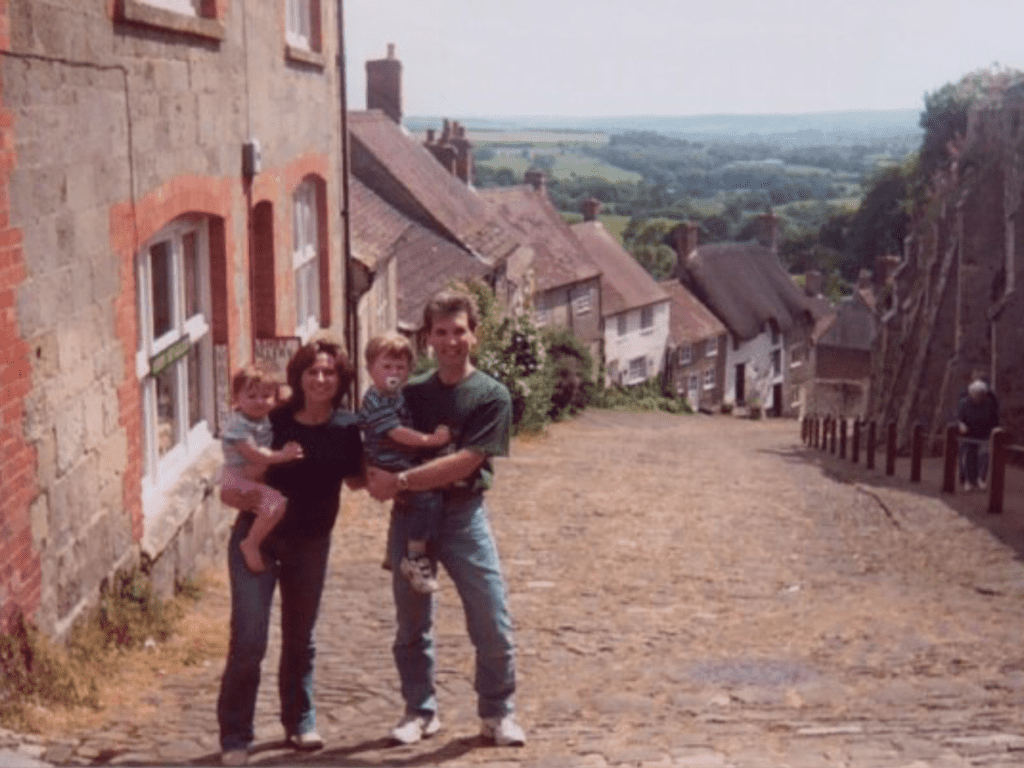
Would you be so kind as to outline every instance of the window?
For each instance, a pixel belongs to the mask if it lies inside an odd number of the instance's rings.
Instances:
[[[547,325],[550,320],[550,310],[545,305],[544,297],[539,295],[536,299],[535,310],[535,322],[539,325]]]
[[[703,372],[703,385],[704,389],[712,389],[715,385],[715,368],[709,368]]]
[[[213,377],[210,308],[208,226],[204,219],[186,218],[177,220],[162,230],[142,251],[136,259],[139,342],[136,358],[136,373],[140,382],[143,431],[143,505],[151,510],[155,508],[154,496],[166,489],[212,440],[213,402]]]
[[[717,355],[718,348],[718,344],[717,339],[711,338],[713,339],[707,339],[705,343],[705,357],[713,357]]]
[[[641,310],[641,319],[640,321],[641,329],[648,329],[653,327],[654,323],[654,307],[643,307]]]
[[[790,351],[790,367],[796,367],[803,364],[803,349],[802,345],[794,345]]]
[[[682,345],[679,350],[679,365],[686,365],[692,362],[692,347],[689,345]]]
[[[692,392],[697,392],[699,385],[699,378],[698,374],[694,373],[689,375],[689,390]]]
[[[629,376],[632,381],[642,381],[647,379],[647,357],[638,357],[629,360]]]
[[[203,0],[142,0],[145,4],[154,6],[162,9],[187,15],[198,16],[203,16]]]
[[[628,327],[627,318],[626,314],[621,314],[617,316],[617,332],[620,337],[626,335]]]
[[[591,298],[590,291],[585,288],[578,288],[573,290],[572,301],[573,307],[576,314],[581,315],[590,312],[591,308]]]
[[[320,290],[319,227],[316,183],[312,180],[307,180],[298,187],[293,197],[293,260],[297,335],[305,341],[321,327]]]
[[[286,0],[287,6],[286,42],[292,46],[310,51],[319,51],[319,0]]]
[[[771,336],[771,343],[774,347],[780,343],[780,337],[778,329],[773,321],[769,321],[769,328]]]
[[[773,376],[779,376],[781,373],[781,349],[777,349],[771,352],[771,370]]]

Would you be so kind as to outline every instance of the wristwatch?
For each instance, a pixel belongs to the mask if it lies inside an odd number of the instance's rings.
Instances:
[[[409,479],[407,473],[403,471],[397,475],[397,491],[402,492],[407,491],[409,487]]]

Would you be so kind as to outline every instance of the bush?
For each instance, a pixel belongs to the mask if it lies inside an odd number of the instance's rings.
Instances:
[[[591,403],[596,393],[596,387],[593,376],[594,364],[590,350],[566,328],[549,328],[544,330],[543,335],[548,360],[553,372],[553,388],[548,416],[555,421],[574,415]]]
[[[692,413],[686,400],[663,388],[659,379],[651,379],[641,384],[629,387],[617,385],[601,389],[594,405],[605,408],[638,412],[664,411],[675,414]]]

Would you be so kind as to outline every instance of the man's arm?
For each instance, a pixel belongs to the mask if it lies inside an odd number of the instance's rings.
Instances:
[[[407,490],[414,491],[425,491],[444,487],[469,477],[483,464],[487,455],[469,448],[465,448],[451,454],[437,458],[404,472],[408,481]],[[367,488],[370,494],[379,501],[385,501],[394,497],[398,491],[398,474],[376,468],[370,467],[367,470]]]

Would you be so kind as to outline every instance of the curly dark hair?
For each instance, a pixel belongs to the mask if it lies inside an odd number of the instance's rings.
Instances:
[[[315,363],[318,354],[327,353],[333,357],[338,378],[338,387],[332,402],[333,408],[338,408],[352,381],[354,372],[347,353],[339,344],[327,339],[318,339],[303,345],[292,357],[287,365],[287,382],[291,390],[290,396],[284,407],[295,413],[306,405],[301,383],[303,373]]]

